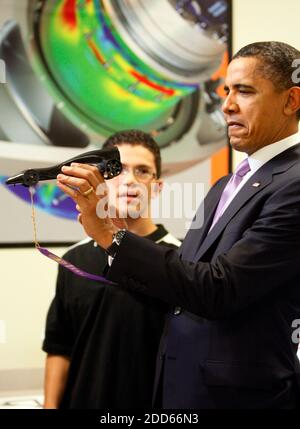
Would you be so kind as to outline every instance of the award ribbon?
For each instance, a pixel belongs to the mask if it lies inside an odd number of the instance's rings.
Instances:
[[[31,200],[32,218],[34,234],[34,238],[35,248],[43,255],[53,260],[65,268],[71,271],[75,274],[82,277],[112,285],[117,284],[108,280],[104,277],[89,273],[86,272],[80,269],[69,262],[51,252],[45,248],[40,246],[37,239],[37,233],[36,220],[34,204],[33,196],[35,191],[34,187],[30,186],[29,189]]]

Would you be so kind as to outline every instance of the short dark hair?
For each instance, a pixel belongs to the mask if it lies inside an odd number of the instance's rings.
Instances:
[[[153,154],[156,170],[156,177],[159,178],[161,174],[161,157],[160,150],[158,145],[151,135],[140,130],[134,129],[130,129],[117,132],[109,137],[104,143],[102,147],[106,148],[114,146],[119,146],[123,144],[128,144],[133,146],[137,145],[141,145],[147,149]]]
[[[249,44],[242,48],[233,56],[232,60],[242,57],[254,57],[262,61],[262,68],[259,70],[265,78],[271,80],[278,91],[284,90],[294,86],[300,87],[300,82],[295,83],[292,79],[292,76],[295,71],[295,67],[293,64],[295,60],[300,60],[300,51],[288,44],[276,41],[268,41],[264,42],[258,42]],[[300,108],[297,112],[297,118],[300,119]]]

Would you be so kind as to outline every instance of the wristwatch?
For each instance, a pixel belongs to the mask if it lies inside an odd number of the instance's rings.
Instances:
[[[113,236],[112,244],[106,249],[106,253],[112,258],[114,258],[120,245],[123,238],[126,232],[126,229],[120,229],[120,230],[116,232]]]

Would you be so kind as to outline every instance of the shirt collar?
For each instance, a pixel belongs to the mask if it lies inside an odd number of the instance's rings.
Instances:
[[[271,159],[293,146],[300,143],[300,130],[298,132],[290,136],[279,141],[266,146],[260,149],[248,157],[249,164],[252,172],[257,170]]]

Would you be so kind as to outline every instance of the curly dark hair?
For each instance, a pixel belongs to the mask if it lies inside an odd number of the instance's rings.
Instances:
[[[265,42],[258,42],[249,44],[242,48],[233,56],[232,60],[242,57],[255,57],[261,61],[261,66],[257,69],[265,78],[271,80],[278,91],[284,90],[294,86],[300,87],[300,82],[293,82],[293,74],[295,71],[295,60],[300,61],[300,51],[288,44],[276,41],[267,41]],[[300,108],[297,112],[297,118],[300,119]]]
[[[102,147],[106,148],[114,146],[119,146],[123,144],[128,144],[133,146],[137,145],[141,145],[147,149],[153,154],[155,163],[156,171],[156,177],[159,178],[161,174],[161,157],[160,150],[158,145],[151,135],[140,130],[135,129],[126,130],[120,131],[110,136],[104,143]]]

